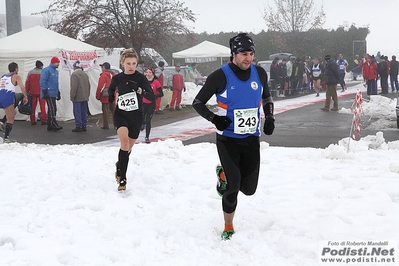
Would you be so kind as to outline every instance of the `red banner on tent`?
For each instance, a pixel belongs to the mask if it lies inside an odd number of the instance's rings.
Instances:
[[[96,51],[85,52],[81,52],[71,51],[61,50],[61,58],[62,56],[61,64],[63,69],[73,71],[73,65],[76,61],[80,61],[80,65],[83,69],[85,71],[89,70],[93,68],[98,67],[97,62],[98,56]]]

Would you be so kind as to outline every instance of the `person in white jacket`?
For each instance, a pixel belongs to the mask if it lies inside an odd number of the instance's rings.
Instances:
[[[291,92],[292,92],[292,82],[291,77],[292,73],[293,65],[292,61],[296,59],[295,57],[290,57],[290,58],[286,64],[287,74],[287,75],[289,82],[288,91]]]

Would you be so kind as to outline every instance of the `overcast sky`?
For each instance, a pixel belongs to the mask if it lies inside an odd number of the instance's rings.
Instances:
[[[399,10],[399,0],[380,0],[378,3],[374,0],[314,0],[316,7],[319,8],[323,5],[326,16],[326,22],[323,28],[334,29],[345,23],[350,25],[354,22],[357,27],[369,25],[370,33],[367,39],[368,53],[375,54],[379,51],[386,55],[399,54],[399,49],[397,44],[399,40],[398,33],[399,23],[394,23],[397,17]],[[184,1],[180,0],[197,15],[197,21],[193,24],[189,24],[196,33],[204,32],[213,33],[236,31],[244,31],[258,33],[262,30],[267,30],[266,25],[262,17],[263,10],[270,5],[274,7],[274,0],[253,0],[249,1],[235,0],[188,0]],[[22,15],[27,15],[45,9],[52,0],[20,0]],[[5,0],[0,0],[0,13],[5,13]]]

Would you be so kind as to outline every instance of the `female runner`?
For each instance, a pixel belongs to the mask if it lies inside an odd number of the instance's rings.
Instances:
[[[149,134],[150,136],[151,126],[151,120],[153,116],[155,109],[156,102],[152,100],[152,102],[145,98],[143,99],[144,107],[144,114],[142,130],[143,129],[145,128],[146,132],[145,141],[146,143],[150,143]],[[145,70],[145,74],[153,90],[156,99],[164,96],[161,84],[158,81],[155,76],[155,71],[153,68],[149,68]]]
[[[143,111],[143,96],[151,101],[155,100],[154,94],[149,82],[145,76],[137,71],[138,55],[133,49],[125,49],[121,55],[120,60],[124,70],[123,72],[118,74],[113,77],[109,88],[109,102],[114,102],[116,96],[117,100],[114,115],[114,122],[120,142],[120,148],[116,165],[115,179],[119,183],[118,190],[126,190],[126,183],[127,185],[126,175],[129,158],[132,148],[139,135],[142,123]],[[114,94],[117,89],[117,95]]]

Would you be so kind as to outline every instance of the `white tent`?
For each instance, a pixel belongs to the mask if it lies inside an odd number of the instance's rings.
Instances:
[[[230,57],[230,48],[208,41],[204,41],[204,42],[182,51],[178,52],[172,54],[172,58],[185,58],[185,62],[188,63],[196,62],[200,63],[205,62],[216,61],[219,56],[221,58],[226,57]]]
[[[61,59],[61,50],[81,52],[91,52],[96,51],[98,56],[104,56],[104,50],[102,49],[52,31],[40,26],[35,26],[4,38],[0,39],[0,73],[8,73],[8,64],[15,61],[19,67],[19,74],[25,83],[28,72],[35,67],[36,60],[42,61],[45,67],[49,65],[52,57],[56,56]],[[57,119],[62,120],[73,119],[73,106],[69,96],[70,88],[70,71],[62,69],[60,64],[59,71],[59,82],[61,94],[61,100],[57,102]],[[91,114],[96,114],[101,113],[101,103],[95,99],[95,94],[101,69],[99,66],[86,72],[89,76],[91,85],[91,90],[89,104],[89,109]],[[18,115],[19,120],[27,116]]]

